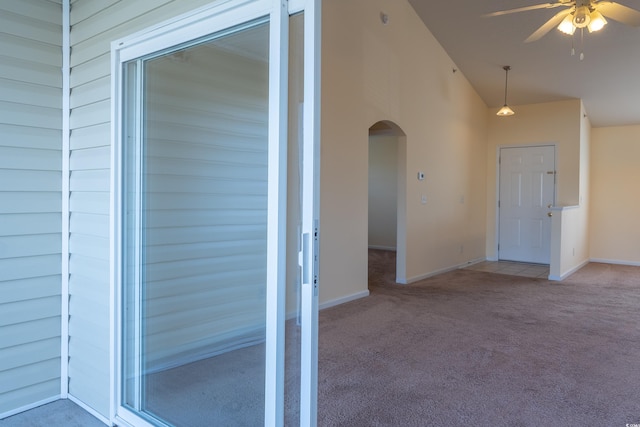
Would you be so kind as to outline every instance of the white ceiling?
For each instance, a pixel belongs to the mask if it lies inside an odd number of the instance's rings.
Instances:
[[[540,40],[532,43],[522,43],[525,39],[561,9],[543,9],[488,18],[481,15],[497,11],[543,3],[538,0],[408,0],[428,28],[454,61],[453,65],[463,72],[488,106],[499,108],[504,102],[504,65],[510,65],[508,99],[509,106],[582,98],[593,127],[640,124],[640,28],[624,25],[610,19],[604,29],[596,33],[585,32],[582,47],[585,60],[578,59],[581,48],[579,30],[574,35],[576,55],[571,57],[572,38],[554,29]],[[640,0],[617,0],[621,4],[640,11]]]

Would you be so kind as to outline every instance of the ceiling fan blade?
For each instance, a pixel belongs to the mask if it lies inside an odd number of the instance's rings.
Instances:
[[[555,3],[546,3],[506,10],[489,13],[482,16],[487,17],[499,16],[508,14],[521,12],[540,9],[545,9],[558,7],[565,6],[570,6],[575,4],[575,1],[564,1],[560,1]]]
[[[558,26],[562,21],[565,17],[571,13],[572,9],[567,9],[560,12],[555,15],[549,20],[539,28],[525,40],[525,43],[535,42],[541,38],[554,28]]]
[[[601,1],[596,4],[596,10],[606,17],[631,26],[640,27],[640,11],[628,7],[611,1]]]

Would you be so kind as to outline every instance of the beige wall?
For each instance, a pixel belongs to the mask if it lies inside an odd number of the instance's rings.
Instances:
[[[640,125],[619,127],[597,128],[592,129],[591,164],[591,183],[590,256],[595,260],[633,264],[640,264],[640,200],[638,196],[638,183],[640,183]]]
[[[497,205],[497,155],[500,147],[551,144],[556,144],[556,206],[571,206],[580,204],[580,171],[581,125],[582,105],[579,99],[558,102],[515,106],[516,115],[509,117],[496,117],[494,109],[489,109],[487,164],[487,238],[486,256],[490,259],[495,259],[497,255],[496,209]]]
[[[460,71],[453,73],[455,65],[417,16],[406,0],[387,0],[374,3],[368,0],[341,1],[329,0],[323,3],[323,86],[321,172],[321,303],[361,295],[367,291],[367,198],[368,128],[379,120],[391,120],[406,134],[407,178],[406,226],[407,280],[412,280],[484,257],[486,199],[484,177],[486,173],[486,107]],[[388,25],[381,25],[379,14],[382,9],[390,16]],[[416,173],[423,170],[427,179],[418,182]],[[426,195],[427,203],[421,204],[421,195]]]

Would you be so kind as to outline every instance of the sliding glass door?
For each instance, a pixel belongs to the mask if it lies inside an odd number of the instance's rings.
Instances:
[[[315,127],[314,115],[305,115],[304,47],[304,13],[292,16],[275,1],[237,1],[220,1],[207,9],[153,31],[114,44],[114,69],[117,79],[114,221],[115,241],[115,418],[134,425],[216,426],[307,425],[315,424],[315,358],[317,335],[317,213],[315,181],[316,141],[304,127]]]

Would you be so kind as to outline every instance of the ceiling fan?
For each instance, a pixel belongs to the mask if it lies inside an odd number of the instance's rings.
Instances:
[[[640,27],[640,11],[628,7],[612,1],[598,0],[559,0],[553,3],[546,3],[495,12],[484,15],[489,17],[540,9],[547,9],[560,7],[564,8],[545,23],[526,39],[526,43],[539,40],[555,27],[564,33],[572,35],[576,29],[587,29],[592,32],[602,29],[607,23],[606,17],[622,23],[636,27]]]

